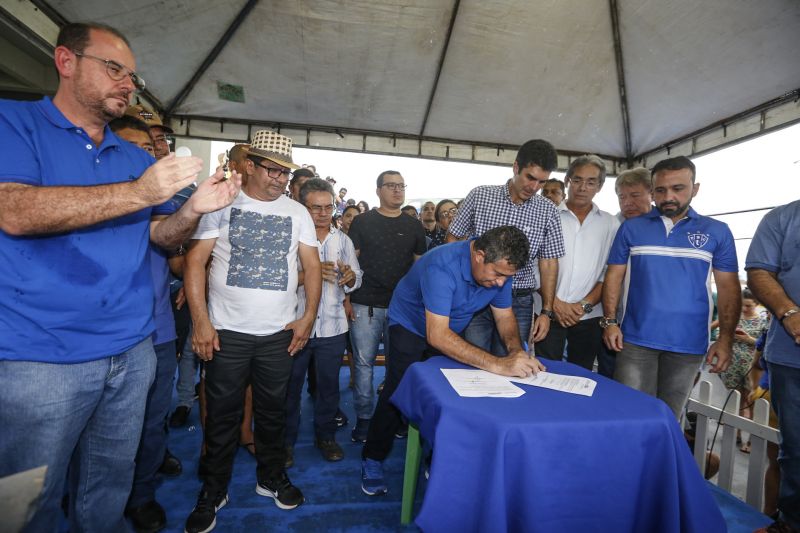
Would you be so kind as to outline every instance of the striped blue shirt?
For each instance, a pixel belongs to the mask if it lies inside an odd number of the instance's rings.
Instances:
[[[690,354],[706,354],[709,342],[709,326],[713,309],[711,286],[712,271],[739,272],[733,237],[727,225],[711,218],[699,215],[690,207],[687,216],[673,225],[655,209],[646,214],[624,221],[617,233],[608,258],[608,265],[628,264],[629,276],[621,328],[625,341],[648,348]]]
[[[356,276],[356,281],[352,288],[346,286],[340,287],[336,284],[323,280],[321,296],[316,319],[311,337],[330,337],[348,332],[348,323],[344,309],[344,300],[346,295],[361,287],[363,274],[358,261],[352,241],[344,232],[332,227],[324,241],[318,244],[318,249],[321,262],[332,261],[335,265],[339,259],[351,267]],[[299,286],[298,291],[298,299],[297,318],[301,317],[305,310],[306,296],[304,286]]]

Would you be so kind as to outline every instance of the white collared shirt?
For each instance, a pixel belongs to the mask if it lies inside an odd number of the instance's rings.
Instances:
[[[581,224],[576,215],[566,207],[566,202],[562,202],[558,207],[560,215],[566,253],[559,261],[556,297],[567,303],[579,302],[587,296],[598,282],[603,282],[609,251],[620,223],[613,215],[601,210],[593,202],[591,210]],[[602,304],[598,302],[590,313],[584,314],[581,320],[603,316]]]
[[[332,261],[335,265],[339,259],[351,267],[356,277],[354,287],[340,287],[336,284],[323,280],[320,302],[311,337],[332,337],[348,331],[348,323],[343,306],[345,296],[361,286],[363,274],[358,261],[352,241],[344,232],[332,227],[324,241],[318,244],[318,249],[321,261]],[[306,294],[303,286],[299,286],[298,295],[297,318],[302,317],[305,310]]]

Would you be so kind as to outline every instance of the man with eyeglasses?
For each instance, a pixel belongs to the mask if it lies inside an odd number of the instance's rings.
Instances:
[[[594,204],[593,199],[603,186],[606,175],[606,166],[602,159],[595,155],[585,155],[574,159],[568,168],[564,183],[567,189],[567,200],[558,204],[565,247],[565,254],[559,258],[558,278],[553,306],[555,321],[551,322],[547,336],[534,347],[538,356],[561,361],[566,343],[568,361],[591,370],[595,359],[602,352],[602,332],[599,323],[604,311],[600,302],[606,263],[611,245],[619,223],[613,215],[601,210]]]
[[[142,121],[149,127],[153,145],[153,154],[156,159],[159,160],[169,154],[171,141],[168,136],[173,134],[173,130],[163,123],[158,113],[149,110],[140,104],[129,106],[126,112],[126,116],[130,116]]]
[[[513,225],[524,232],[530,243],[530,259],[514,278],[512,293],[514,314],[518,323],[520,338],[528,341],[529,347],[545,338],[555,317],[552,308],[558,271],[558,258],[564,254],[564,244],[558,212],[554,204],[537,193],[549,178],[552,171],[557,168],[558,158],[557,152],[549,142],[537,139],[528,141],[518,150],[513,167],[514,176],[502,185],[477,187],[468,194],[461,205],[456,218],[449,227],[448,242],[481,235],[490,229],[505,225]],[[489,307],[477,314],[465,331],[465,339],[491,353],[503,355],[507,352],[498,333]],[[533,291],[539,287],[542,299],[541,314],[533,319]],[[533,264],[539,267],[538,279]]]
[[[292,161],[292,140],[271,130],[255,131],[244,166],[246,178],[242,191],[230,207],[203,217],[189,246],[184,275],[185,288],[193,325],[192,342],[194,351],[204,362],[207,411],[205,429],[206,454],[200,459],[199,473],[203,483],[196,506],[186,520],[185,531],[191,533],[212,531],[216,522],[216,512],[226,504],[237,446],[246,385],[252,384],[257,485],[256,494],[271,498],[280,509],[294,509],[305,501],[302,492],[290,482],[285,470],[286,394],[294,357],[307,345],[317,313],[322,283],[321,269],[313,221],[307,209],[284,195],[292,170],[299,167]],[[305,309],[301,317],[296,318],[300,266],[304,275]],[[211,266],[206,276],[206,266],[212,256]]]
[[[0,177],[0,407],[0,477],[47,464],[43,489],[29,516],[25,531],[56,531],[63,514],[60,506],[68,471],[70,531],[127,531],[123,513],[130,491],[148,391],[157,365],[152,345],[154,289],[146,255],[150,241],[166,249],[177,248],[193,231],[202,214],[228,205],[238,193],[239,175],[225,182],[220,171],[205,181],[182,207],[163,220],[151,221],[151,215],[171,212],[163,204],[195,179],[202,168],[201,159],[167,157],[158,163],[142,149],[119,139],[106,124],[123,115],[135,91],[144,85],[135,72],[135,59],[125,37],[111,27],[92,23],[75,23],[61,28],[53,55],[60,82],[55,96],[35,102],[0,102],[0,154],[4,162]]]
[[[353,219],[348,235],[353,241],[363,273],[362,287],[350,294],[354,317],[350,332],[355,362],[354,401],[357,420],[350,437],[355,442],[365,442],[374,407],[373,368],[379,345],[383,339],[384,353],[388,353],[389,338],[387,312],[394,288],[402,276],[406,274],[413,264],[427,250],[424,229],[418,221],[402,214],[401,208],[404,203],[406,186],[402,174],[393,170],[387,170],[378,175],[376,192],[380,203],[378,208],[366,212]]]
[[[323,278],[321,298],[311,336],[306,346],[294,357],[286,401],[287,417],[286,443],[287,453],[292,454],[297,437],[300,420],[300,405],[303,386],[307,371],[315,373],[314,403],[313,414],[316,446],[325,460],[333,462],[343,459],[344,452],[334,438],[338,425],[335,419],[340,401],[339,388],[339,375],[345,349],[348,326],[344,305],[345,296],[360,287],[362,274],[353,244],[346,234],[331,226],[332,216],[335,211],[333,188],[329,181],[313,178],[305,183],[300,191],[299,200],[308,210],[314,222]],[[298,291],[298,317],[304,313],[306,298],[305,286],[301,286]],[[313,358],[314,365],[308,366]]]

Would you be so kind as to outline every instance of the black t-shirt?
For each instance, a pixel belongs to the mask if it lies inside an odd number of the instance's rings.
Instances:
[[[371,210],[354,218],[348,234],[359,254],[359,263],[363,273],[362,286],[351,294],[351,301],[358,304],[384,308],[388,307],[395,286],[411,267],[414,261],[414,255],[422,255],[426,250],[426,241],[424,228],[419,221],[409,216],[387,217],[375,210]]]

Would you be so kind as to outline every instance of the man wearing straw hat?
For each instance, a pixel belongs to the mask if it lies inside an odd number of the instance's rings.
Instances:
[[[216,524],[216,512],[228,502],[228,489],[237,447],[245,387],[250,381],[253,391],[257,472],[256,493],[272,498],[280,509],[293,509],[305,501],[301,491],[291,483],[285,472],[286,393],[292,367],[292,357],[306,345],[317,313],[322,282],[314,224],[306,208],[284,195],[291,171],[298,168],[292,160],[292,140],[268,129],[255,132],[244,166],[245,183],[240,194],[231,206],[201,220],[187,253],[184,282],[193,323],[193,349],[204,362],[207,411],[205,433],[206,453],[200,462],[200,473],[203,483],[196,506],[186,521],[186,532],[210,531]],[[303,270],[306,299],[305,313],[295,321],[300,266]],[[208,275],[208,295],[206,299],[206,263],[213,257]]]

